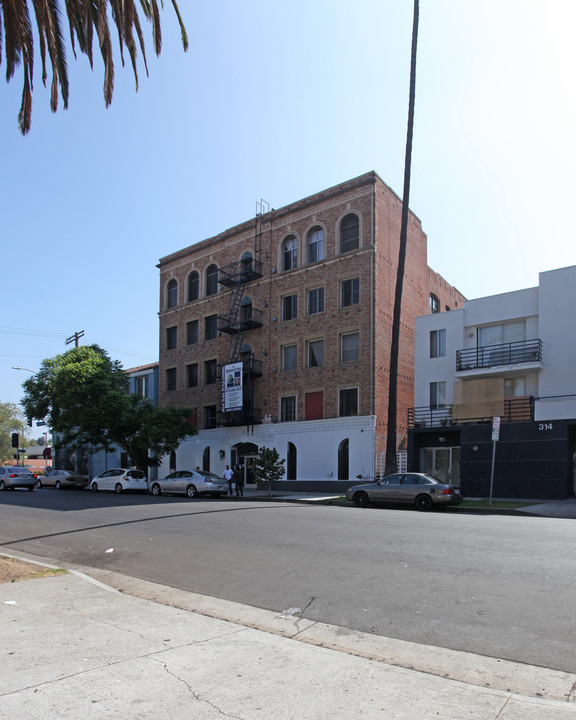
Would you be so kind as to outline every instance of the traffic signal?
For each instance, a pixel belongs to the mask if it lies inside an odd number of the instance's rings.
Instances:
[[[28,421],[28,426],[31,427],[32,427],[33,423],[33,418],[29,418]]]
[[[19,434],[15,432],[16,433],[12,433],[11,439],[11,443],[12,447],[17,448],[19,447]]]

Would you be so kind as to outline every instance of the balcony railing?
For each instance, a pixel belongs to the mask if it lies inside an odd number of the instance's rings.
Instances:
[[[229,334],[234,334],[243,330],[249,330],[262,327],[262,311],[254,308],[249,305],[240,308],[237,314],[232,313],[226,315],[218,316],[217,321],[218,331]]]
[[[248,282],[262,277],[262,262],[253,258],[243,260],[218,268],[218,282],[225,286],[233,286],[239,283]]]
[[[434,427],[448,425],[452,422],[452,410],[451,406],[447,406],[440,408],[422,407],[412,408],[408,408],[408,428],[423,427]]]
[[[263,362],[254,358],[252,353],[248,357],[244,357],[240,360],[243,364],[243,374],[252,376],[253,377],[262,377]],[[222,380],[222,372],[225,365],[217,365],[218,376],[218,380]]]
[[[442,408],[418,407],[408,409],[408,425],[409,429],[423,427],[437,428],[450,425],[491,422],[495,413],[500,415],[502,422],[525,422],[534,420],[534,413],[535,399],[529,396],[507,398],[503,399],[503,405],[499,411],[490,412],[479,403],[470,406],[474,408],[464,412],[464,406],[446,406]]]
[[[523,363],[542,362],[542,342],[539,338],[533,340],[523,341],[458,350],[456,354],[456,371],[462,371]]]
[[[262,421],[262,409],[255,409],[251,411],[241,410],[227,412],[219,411],[217,414],[217,422],[219,426],[236,426],[260,424]]]

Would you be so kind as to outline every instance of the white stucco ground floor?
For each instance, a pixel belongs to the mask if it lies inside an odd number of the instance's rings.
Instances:
[[[260,447],[276,448],[281,458],[285,459],[285,476],[279,484],[282,489],[307,491],[316,490],[331,492],[345,489],[358,482],[359,475],[366,479],[374,477],[375,416],[361,416],[289,423],[266,423],[249,427],[221,427],[210,430],[201,430],[198,435],[189,438],[182,443],[172,458],[165,458],[159,472],[163,474],[175,469],[193,469],[197,467],[222,475],[226,465],[242,467],[246,487],[254,487],[253,464]]]

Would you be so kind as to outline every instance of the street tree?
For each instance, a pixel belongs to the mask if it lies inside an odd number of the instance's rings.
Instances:
[[[280,459],[278,451],[274,448],[260,447],[258,456],[256,457],[254,468],[256,483],[268,483],[268,493],[271,497],[272,484],[283,477],[285,471],[284,467],[285,459]]]
[[[76,58],[76,49],[87,56],[93,69],[93,40],[96,39],[104,64],[104,99],[107,108],[111,104],[114,88],[114,57],[109,14],[116,29],[121,61],[124,66],[124,50],[128,52],[138,90],[138,46],[147,75],[148,70],[145,46],[137,0],[52,0],[0,0],[0,65],[4,56],[6,64],[6,80],[10,81],[19,65],[24,69],[22,102],[18,119],[21,133],[28,134],[31,124],[34,60],[36,41],[39,47],[42,66],[42,83],[47,86],[47,55],[50,62],[52,72],[50,105],[53,112],[57,110],[60,92],[64,108],[68,108],[69,88],[66,50],[62,27],[62,17],[67,18],[72,52]],[[141,13],[152,25],[154,48],[157,55],[161,53],[162,41],[159,0],[140,0]],[[184,50],[188,50],[188,40],[185,27],[176,0],[171,1],[179,23]],[[36,24],[35,33],[31,19],[31,5],[34,12]]]
[[[193,413],[192,408],[158,408],[145,398],[128,392],[128,379],[120,362],[112,360],[98,345],[76,347],[61,355],[43,361],[38,373],[23,383],[25,394],[22,402],[27,418],[45,418],[58,438],[54,446],[72,449],[88,448],[92,453],[102,450],[110,452],[120,448],[126,452],[134,465],[140,469],[159,465],[164,455],[176,449],[185,437],[196,434],[197,430],[189,421]]]
[[[4,403],[0,402],[0,462],[11,460],[16,450],[12,447],[11,440],[12,433],[17,432],[21,437],[26,422],[22,411],[14,403]]]

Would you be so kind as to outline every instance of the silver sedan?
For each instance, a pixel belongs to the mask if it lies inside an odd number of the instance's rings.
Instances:
[[[376,482],[358,485],[349,488],[346,493],[346,499],[353,502],[360,507],[366,507],[370,502],[379,503],[404,503],[414,505],[418,510],[425,511],[429,510],[434,506],[442,507],[459,504],[463,501],[459,487],[443,483],[430,476],[423,473],[397,473],[384,477]]]
[[[202,495],[216,496],[219,497],[228,493],[224,479],[212,473],[204,471],[181,470],[174,472],[163,478],[158,479],[150,483],[150,491],[152,495],[158,496],[164,493],[169,494],[184,494],[190,498]]]
[[[0,491],[9,490],[13,490],[16,488],[25,488],[32,492],[37,484],[38,480],[37,475],[26,468],[15,466],[9,467],[0,467]]]
[[[57,489],[68,487],[81,488],[85,488],[88,486],[89,480],[88,476],[82,475],[74,471],[62,470],[55,470],[47,469],[44,477],[38,480],[38,487],[42,487],[53,486]]]

